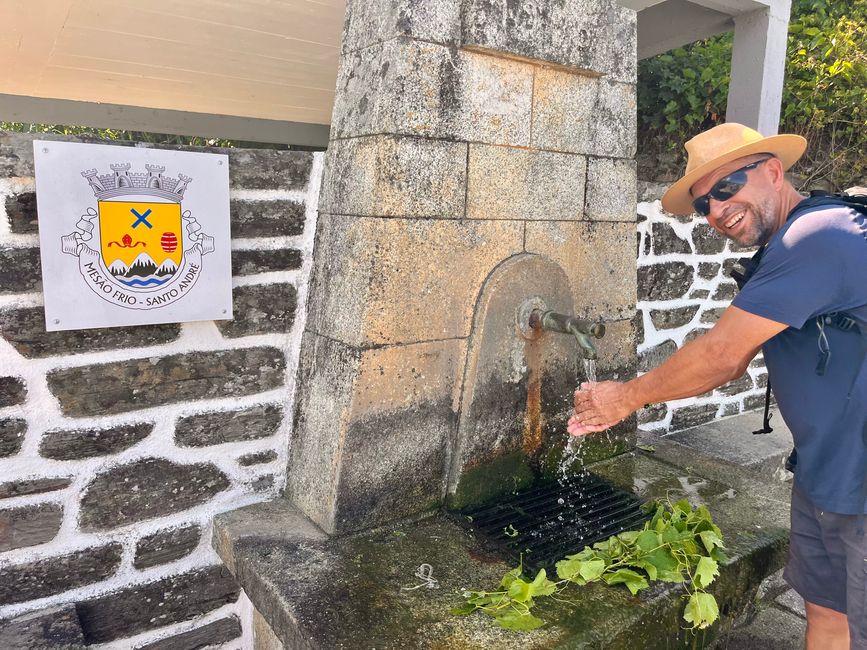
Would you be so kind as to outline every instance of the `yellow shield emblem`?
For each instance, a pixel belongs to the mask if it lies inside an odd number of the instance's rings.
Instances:
[[[104,264],[115,280],[133,290],[154,289],[170,281],[177,272],[183,259],[183,245],[181,207],[180,203],[167,203],[136,201],[98,201],[101,252]]]

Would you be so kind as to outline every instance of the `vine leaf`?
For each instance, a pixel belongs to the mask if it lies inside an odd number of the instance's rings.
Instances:
[[[702,556],[698,562],[695,572],[694,580],[699,588],[703,589],[709,585],[719,574],[718,563],[709,557]]]
[[[706,628],[713,624],[717,619],[719,615],[718,606],[714,596],[705,592],[695,592],[690,595],[685,611],[684,619],[695,627],[702,629]]]

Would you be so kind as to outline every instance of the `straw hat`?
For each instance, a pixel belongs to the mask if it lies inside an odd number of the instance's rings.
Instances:
[[[694,213],[690,188],[703,177],[735,159],[758,153],[772,153],[781,160],[784,170],[788,170],[803,154],[807,145],[806,139],[798,135],[784,134],[765,137],[756,131],[741,124],[730,122],[717,126],[694,137],[685,144],[688,160],[685,175],[671,186],[662,198],[662,207],[667,211],[674,214],[687,215]]]

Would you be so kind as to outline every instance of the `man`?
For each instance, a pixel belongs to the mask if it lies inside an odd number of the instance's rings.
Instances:
[[[806,601],[808,650],[867,649],[867,542],[863,532],[867,462],[867,365],[864,361],[867,326],[867,220],[863,214],[830,198],[805,200],[784,177],[784,172],[801,157],[806,147],[805,139],[792,135],[764,136],[740,124],[727,123],[700,134],[687,143],[687,172],[666,192],[661,205],[672,214],[702,214],[714,229],[743,246],[764,246],[758,265],[730,306],[707,334],[689,343],[655,369],[631,381],[583,384],[575,394],[575,411],[567,427],[573,436],[604,430],[646,404],[698,395],[741,376],[761,347],[780,411],[793,434],[797,456],[793,488],[790,556],[784,577]]]

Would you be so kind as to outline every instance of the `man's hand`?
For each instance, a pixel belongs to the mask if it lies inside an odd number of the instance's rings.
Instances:
[[[581,384],[574,394],[574,414],[570,417],[567,427],[568,432],[574,436],[580,436],[588,433],[606,430],[628,416],[634,409],[630,407],[626,401],[626,391],[623,383],[608,381],[603,382],[588,382]]]

